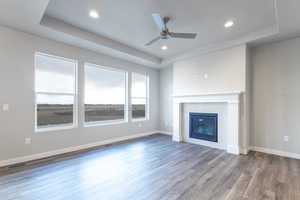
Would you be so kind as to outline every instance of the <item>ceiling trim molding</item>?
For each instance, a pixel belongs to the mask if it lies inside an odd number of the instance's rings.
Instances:
[[[267,28],[259,31],[253,32],[242,37],[234,40],[221,42],[217,42],[195,49],[191,50],[186,53],[182,54],[179,54],[167,59],[164,59],[161,64],[164,67],[174,63],[175,62],[182,60],[188,59],[199,55],[221,50],[244,44],[246,44],[250,42],[253,42],[264,39],[268,37],[275,36],[279,34],[280,32],[279,19],[278,0],[273,0],[274,8],[275,23],[274,25]]]
[[[221,50],[244,44],[247,44],[248,42],[252,42],[257,40],[260,39],[275,35],[279,33],[279,30],[277,24],[266,29],[256,32],[254,32],[238,39],[229,41],[221,42],[216,42],[212,44],[207,45],[197,49],[191,50],[187,53],[174,56],[171,58],[163,60],[162,65],[162,66],[166,66],[173,63],[178,61],[187,59],[198,56],[199,55],[206,54],[212,52]]]
[[[102,48],[113,50],[117,57],[123,57],[121,58],[127,57],[128,60],[132,60],[136,62],[138,59],[142,63],[146,63],[154,65],[161,65],[162,59],[158,57],[145,53],[139,50],[126,45],[103,36],[86,31],[67,23],[61,21],[49,16],[45,15],[41,21],[40,25],[47,28],[66,34],[78,39],[83,40],[96,45]]]
[[[40,1],[38,2],[43,3],[42,7],[41,5],[39,11],[40,11],[39,13],[39,17],[37,18],[35,23],[38,24],[40,24],[43,18],[49,3],[50,3],[50,0],[42,0],[44,1]]]
[[[127,60],[132,62],[156,68],[161,68],[172,64],[178,61],[188,59],[199,55],[221,50],[261,40],[270,37],[275,36],[279,34],[279,29],[278,0],[273,0],[274,18],[275,21],[273,25],[266,28],[265,29],[250,33],[241,37],[240,38],[228,41],[216,41],[212,43],[206,44],[198,48],[189,50],[184,53],[180,53],[171,57],[164,59],[157,56],[152,55],[141,50],[134,48],[122,43],[101,35],[93,33],[70,24],[47,15],[45,15],[41,21],[40,25],[46,28],[49,28],[53,30],[72,37],[82,44],[85,44],[91,46],[95,49],[112,56]]]
[[[283,15],[282,14],[285,10],[282,11],[282,5],[279,0],[270,0],[273,2],[274,16],[273,15],[274,21],[267,27],[265,29],[250,33],[229,41],[216,40],[215,42],[205,43],[200,46],[172,56],[164,59],[162,57],[148,53],[142,50],[112,39],[108,37],[94,33],[71,24],[47,15],[45,13],[50,0],[34,0],[30,3],[17,0],[4,0],[0,4],[3,18],[0,21],[2,25],[43,37],[83,48],[107,55],[137,64],[154,68],[161,68],[172,64],[178,61],[195,57],[200,55],[233,47],[245,44],[255,45],[271,41],[281,40],[283,36],[289,34],[288,37],[292,37],[299,36],[299,31],[286,30],[285,26],[282,26]],[[20,10],[23,12],[8,12],[11,10]],[[291,20],[292,14],[291,17],[286,19]],[[296,7],[296,2],[293,7]]]
[[[278,1],[276,0],[274,0],[274,8],[275,20],[278,31],[280,30],[279,20],[279,16]]]

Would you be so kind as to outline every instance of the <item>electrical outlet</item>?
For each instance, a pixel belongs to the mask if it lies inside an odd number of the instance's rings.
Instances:
[[[9,111],[9,104],[3,104],[2,106],[2,110],[5,111]]]
[[[284,136],[284,141],[287,142],[289,141],[289,136]]]
[[[31,138],[25,138],[25,144],[28,144],[26,145],[31,144]]]
[[[140,123],[138,123],[138,127],[142,127],[142,124]]]

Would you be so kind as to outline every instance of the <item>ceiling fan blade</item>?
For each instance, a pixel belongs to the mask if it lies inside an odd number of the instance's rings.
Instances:
[[[169,34],[172,38],[176,38],[191,39],[195,39],[197,35],[196,33],[174,33],[170,32]]]
[[[154,21],[157,25],[161,31],[162,31],[166,30],[166,26],[164,21],[163,18],[160,16],[161,15],[157,13],[153,13],[152,16],[154,20]]]
[[[161,39],[161,37],[159,36],[155,38],[149,42],[145,44],[145,46],[149,46],[157,41]]]

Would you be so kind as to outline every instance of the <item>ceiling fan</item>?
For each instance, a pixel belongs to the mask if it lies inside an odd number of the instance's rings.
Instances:
[[[161,32],[160,31],[160,36],[159,36],[155,38],[149,42],[145,44],[145,46],[149,46],[161,39],[177,38],[188,39],[195,39],[197,35],[196,33],[178,33],[170,32],[167,27],[167,23],[171,20],[170,19],[169,17],[165,17],[163,18],[157,13],[153,13],[152,16],[155,22],[159,28]]]

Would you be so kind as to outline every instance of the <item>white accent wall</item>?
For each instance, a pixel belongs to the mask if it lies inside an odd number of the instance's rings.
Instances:
[[[83,49],[57,42],[14,30],[4,27],[0,27],[0,89],[1,93],[0,98],[0,161],[11,159],[64,149],[94,143],[101,143],[101,141],[114,140],[114,138],[129,138],[135,135],[155,132],[159,127],[159,71],[146,67]],[[83,62],[87,62],[122,69],[131,72],[137,72],[148,73],[150,78],[150,120],[141,122],[89,127],[83,127],[83,100],[82,96],[83,92]],[[34,132],[34,54],[36,51],[77,60],[79,61],[79,101],[79,127],[74,129],[38,133]],[[9,103],[9,111],[3,111],[2,106]],[[25,138],[31,138],[31,145],[25,144]]]
[[[240,134],[241,132],[240,142],[243,148],[248,145],[248,137],[243,137],[249,132],[246,126],[248,118],[246,114],[246,105],[249,105],[249,101],[245,98],[248,93],[247,70],[247,48],[245,44],[240,46],[234,47],[222,50],[199,55],[194,57],[175,62],[172,67],[169,67],[161,70],[160,74],[161,86],[161,103],[161,130],[169,132],[172,132],[172,127],[166,125],[172,124],[172,95],[206,94],[241,92],[243,93],[242,98],[240,101],[241,105],[241,127]]]
[[[212,93],[235,92],[244,92],[246,89],[246,46],[242,45],[237,47],[209,53],[201,55],[180,61],[174,63],[173,74],[173,92],[175,95],[186,94],[203,94]]]

